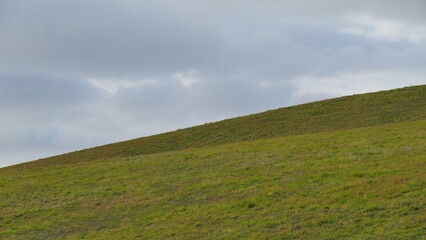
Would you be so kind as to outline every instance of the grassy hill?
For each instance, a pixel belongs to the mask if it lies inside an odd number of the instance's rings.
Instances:
[[[426,235],[426,86],[414,87],[334,99],[276,110],[101,147],[0,169],[0,239],[423,239]]]
[[[301,134],[323,132],[378,125],[388,123],[393,123],[405,121],[426,119],[426,85],[417,86],[379,92],[332,99],[295,106],[268,111],[261,113],[240,117],[161,134],[79,151],[38,161],[26,166],[53,165],[71,163],[78,161],[87,161],[105,158],[125,156],[130,156],[214,145],[235,142]]]

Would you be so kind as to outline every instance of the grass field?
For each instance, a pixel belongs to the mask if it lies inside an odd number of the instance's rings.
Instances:
[[[0,177],[2,196],[0,200],[0,239],[138,239],[338,239],[420,239],[426,235],[426,190],[426,121],[416,121],[321,134],[311,134],[254,141],[132,157],[68,164],[66,168],[59,166],[35,168],[2,168]]]
[[[0,169],[0,239],[390,239],[426,239],[426,109],[426,86],[421,86],[330,100],[267,112],[205,125],[156,136],[145,138]],[[138,143],[145,143],[148,139],[157,139],[151,146],[163,146],[141,155],[131,156]],[[167,151],[173,142],[162,143],[160,139],[172,139],[180,134],[191,137],[194,146],[186,142],[174,147],[179,150]],[[279,133],[272,132],[284,121],[298,129],[290,132],[285,125]],[[316,125],[310,126],[301,119],[292,121],[290,116],[303,116]],[[204,130],[207,137],[217,136],[218,141],[208,141],[202,134]],[[346,114],[360,117],[348,122]],[[312,113],[315,106],[324,120]],[[146,146],[140,145],[138,151],[143,152]],[[284,136],[271,137],[276,134]]]

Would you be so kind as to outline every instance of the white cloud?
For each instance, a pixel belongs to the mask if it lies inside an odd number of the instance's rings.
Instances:
[[[186,72],[180,72],[176,73],[171,76],[174,80],[175,79],[179,80],[181,84],[185,87],[190,87],[194,84],[198,82],[199,82],[199,77],[197,76],[197,72],[193,70],[190,70]]]
[[[110,94],[114,95],[119,91],[117,90],[130,88],[138,86],[142,86],[152,84],[154,84],[159,80],[155,79],[145,79],[141,80],[125,79],[103,78],[91,78],[87,81],[94,86],[107,92]]]
[[[337,73],[333,75],[324,77],[318,77],[311,75],[306,75],[296,78],[292,82],[296,87],[295,97],[302,97],[320,95],[326,95],[331,97],[370,92],[385,90],[414,85],[426,84],[426,72],[424,71],[413,72],[409,71],[393,70],[387,70],[385,71],[348,72]]]
[[[272,84],[272,82],[268,81],[260,81],[259,84],[261,88],[269,88]]]
[[[411,42],[416,43],[421,41],[426,40],[426,25],[419,25],[407,24],[401,21],[392,20],[379,18],[371,16],[367,14],[358,14],[356,15],[352,15],[346,19],[349,22],[350,26],[345,27],[340,30],[342,33],[358,35],[380,40],[393,41],[407,40]]]

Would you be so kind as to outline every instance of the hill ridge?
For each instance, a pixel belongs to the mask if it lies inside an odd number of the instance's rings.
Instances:
[[[64,164],[77,161],[87,161],[104,158],[133,156],[189,148],[260,139],[309,133],[324,132],[392,123],[426,119],[426,85],[415,86],[363,94],[359,94],[329,99],[282,108],[244,116],[238,117],[164,133],[91,148],[38,160],[23,164],[37,165]]]

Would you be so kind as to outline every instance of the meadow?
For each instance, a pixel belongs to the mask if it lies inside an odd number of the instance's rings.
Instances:
[[[1,170],[0,239],[420,239],[426,235],[426,190],[426,121],[415,121],[327,133],[302,135],[236,143],[133,157],[83,162],[61,166],[33,168],[6,168]]]

